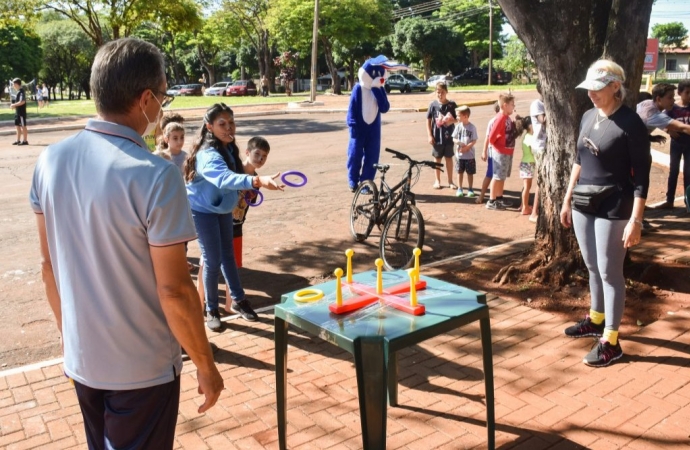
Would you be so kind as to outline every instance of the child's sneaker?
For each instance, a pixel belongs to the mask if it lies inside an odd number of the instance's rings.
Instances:
[[[456,197],[463,197],[464,195],[463,189],[462,188],[458,188],[456,192]]]
[[[468,198],[472,198],[475,197],[475,194],[472,189],[469,189],[467,195]]]
[[[582,361],[587,365],[593,367],[604,367],[619,359],[624,355],[619,341],[614,345],[611,344],[603,339],[598,341],[596,345],[592,349],[585,357]]]
[[[505,206],[500,202],[495,200],[489,200],[486,204],[486,208],[490,210],[505,210]]]
[[[574,338],[589,337],[602,337],[604,329],[605,326],[603,322],[599,325],[595,324],[591,321],[591,319],[588,314],[584,319],[578,322],[574,325],[566,328],[564,332],[566,336]]]

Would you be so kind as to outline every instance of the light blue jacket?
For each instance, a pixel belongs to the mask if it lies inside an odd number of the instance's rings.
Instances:
[[[214,149],[208,148],[199,151],[196,155],[196,176],[186,187],[189,202],[192,210],[203,213],[226,214],[232,212],[238,201],[238,191],[252,189],[252,176],[236,173],[229,168],[221,155]]]

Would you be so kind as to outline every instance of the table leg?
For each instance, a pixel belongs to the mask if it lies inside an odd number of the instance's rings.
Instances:
[[[480,320],[481,340],[482,344],[483,362],[483,366],[485,381],[485,393],[487,416],[488,450],[493,450],[495,447],[495,422],[494,399],[494,389],[492,351],[492,345],[490,325],[490,320],[487,313],[487,317]]]
[[[363,445],[363,450],[380,450],[386,448],[387,388],[386,390],[387,378],[386,343],[380,338],[374,339],[355,339],[354,353],[358,387]]]
[[[388,395],[388,404],[391,406],[398,406],[398,365],[397,352],[390,352],[388,358],[388,375],[387,379]]]
[[[275,341],[276,385],[277,409],[277,419],[279,443],[280,450],[286,450],[286,417],[287,361],[287,350],[288,324],[282,319],[276,316],[275,319]]]

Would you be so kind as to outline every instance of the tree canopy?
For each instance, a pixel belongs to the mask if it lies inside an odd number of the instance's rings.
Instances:
[[[427,79],[430,75],[432,60],[439,58],[444,58],[461,55],[464,51],[462,38],[453,28],[450,24],[443,22],[431,21],[416,17],[403,19],[396,23],[392,43],[396,58],[403,59],[406,63],[421,62]]]
[[[661,46],[676,48],[685,48],[685,41],[688,37],[688,31],[685,27],[682,22],[670,22],[672,23],[660,24],[655,24],[652,28],[652,38],[658,38]]]
[[[490,26],[489,15],[490,9],[486,0],[443,0],[439,13],[439,17],[454,24],[453,28],[463,38],[464,44],[469,52],[472,66],[477,67],[481,61],[489,57],[489,34]],[[501,56],[501,29],[506,20],[499,6],[493,6],[493,33],[491,37],[493,44],[494,57]]]
[[[5,26],[0,26],[0,78],[2,84],[6,85],[7,81],[16,77],[21,78],[25,83],[37,77],[42,63],[42,57],[41,40],[34,32],[18,25],[7,25]]]

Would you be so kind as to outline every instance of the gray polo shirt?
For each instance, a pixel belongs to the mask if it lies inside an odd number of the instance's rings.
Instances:
[[[125,390],[149,387],[172,381],[182,368],[180,348],[165,319],[158,295],[149,246],[165,246],[193,240],[196,235],[183,181],[176,166],[149,152],[143,139],[131,128],[99,120],[89,120],[84,131],[46,148],[37,161],[29,200],[35,213],[44,215],[51,260],[61,300],[65,363],[65,373],[76,381],[92,388],[110,390]]]

